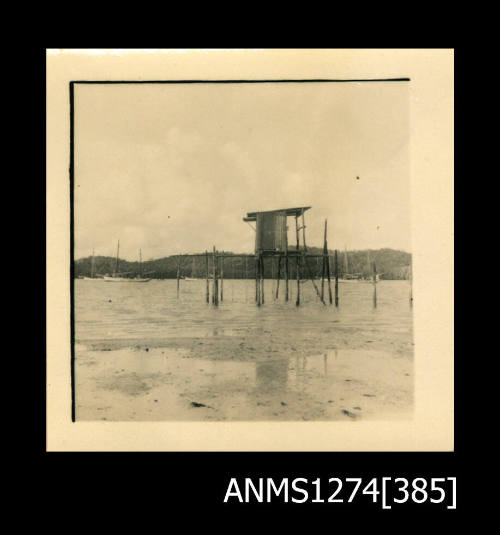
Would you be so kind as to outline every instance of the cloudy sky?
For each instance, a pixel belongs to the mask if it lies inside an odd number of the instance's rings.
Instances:
[[[75,90],[75,258],[89,256],[94,248],[96,255],[114,255],[120,238],[120,258],[136,260],[140,248],[144,259],[157,258],[172,254],[205,251],[215,245],[220,251],[253,252],[255,233],[242,219],[247,212],[306,205],[313,206],[306,214],[308,245],[322,245],[324,219],[328,217],[329,247],[355,249],[389,247],[410,251],[408,134],[408,82],[374,83],[226,84],[76,85]]]

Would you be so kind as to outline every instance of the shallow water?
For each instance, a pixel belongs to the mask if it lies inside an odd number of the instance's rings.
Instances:
[[[175,280],[152,280],[147,283],[110,283],[88,280],[75,280],[75,317],[76,341],[84,341],[108,339],[142,339],[186,336],[201,337],[242,334],[250,328],[265,329],[293,329],[312,333],[330,328],[337,323],[343,326],[383,329],[390,331],[410,332],[412,317],[409,301],[409,286],[407,281],[382,281],[377,284],[377,307],[373,308],[373,285],[366,283],[339,283],[339,309],[332,305],[325,306],[320,302],[310,281],[301,285],[301,306],[295,306],[296,283],[291,281],[289,302],[284,301],[283,282],[281,282],[279,299],[274,299],[276,281],[265,280],[265,303],[260,308],[255,305],[255,283],[251,280],[224,280],[224,300],[216,307],[206,303],[206,283],[202,280],[186,282],[182,280],[178,299]]]
[[[410,418],[413,402],[413,366],[412,317],[408,281],[383,281],[377,284],[377,308],[373,307],[373,285],[366,283],[339,284],[339,307],[321,304],[310,281],[301,285],[301,306],[295,306],[296,283],[290,283],[290,299],[285,303],[283,293],[275,300],[275,281],[265,280],[265,305],[255,306],[255,281],[224,280],[224,299],[218,307],[206,303],[206,281],[182,281],[178,299],[175,280],[151,281],[145,284],[76,280],[75,285],[75,316],[76,408],[77,420],[347,420]]]

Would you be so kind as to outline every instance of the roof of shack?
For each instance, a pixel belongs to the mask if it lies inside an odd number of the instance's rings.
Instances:
[[[284,212],[286,216],[295,216],[300,215],[307,210],[311,208],[311,206],[305,206],[301,207],[287,208],[285,209],[271,210],[255,212],[249,212],[245,218],[242,219],[245,221],[256,221],[257,215],[259,213],[282,213]]]

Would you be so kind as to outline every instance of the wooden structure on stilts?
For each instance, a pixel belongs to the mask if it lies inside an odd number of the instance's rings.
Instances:
[[[290,268],[289,259],[295,257],[295,272],[297,284],[296,305],[299,306],[301,302],[301,266],[306,269],[307,276],[311,281],[321,302],[326,305],[324,297],[317,287],[308,259],[318,255],[309,255],[307,251],[306,236],[305,212],[312,207],[304,206],[277,210],[254,212],[249,212],[243,220],[249,223],[256,222],[255,255],[255,278],[256,284],[255,299],[258,307],[265,303],[264,280],[264,273],[265,259],[269,257],[273,267],[272,270],[274,275],[274,263],[276,259],[278,265],[277,270],[277,280],[274,298],[278,300],[279,292],[282,260],[284,260],[285,300],[289,300],[289,290]],[[290,250],[288,244],[288,228],[287,217],[293,217],[295,221],[295,229],[296,241],[295,250]],[[328,281],[331,304],[331,283],[328,266],[326,272]],[[327,248],[323,255],[323,262],[329,262]],[[302,248],[301,250],[300,237],[302,229]]]
[[[270,271],[274,281],[276,272],[276,286],[272,288],[272,294],[276,301],[279,297],[281,279],[284,278],[284,298],[287,302],[290,297],[290,279],[295,274],[297,287],[295,305],[299,306],[303,298],[300,285],[310,280],[321,303],[339,306],[339,278],[338,251],[334,250],[334,294],[332,290],[332,277],[327,238],[327,221],[325,219],[323,249],[321,254],[309,254],[306,242],[306,233],[305,212],[311,208],[310,205],[292,208],[248,213],[243,219],[247,223],[255,222],[255,254],[235,254],[218,252],[214,245],[211,254],[207,249],[204,254],[186,254],[177,256],[177,298],[180,294],[181,270],[181,257],[205,257],[205,272],[204,276],[206,283],[205,295],[206,303],[217,306],[224,301],[224,271],[226,258],[231,258],[230,275],[234,277],[234,259],[240,257],[245,259],[245,280],[249,279],[248,268],[248,258],[253,258],[255,278],[255,301],[258,307],[265,304],[265,270],[266,258],[270,261]],[[310,258],[322,261],[320,288],[316,283],[316,278],[309,263]],[[295,219],[295,247],[290,249],[288,242],[288,217]],[[374,264],[374,286],[377,280],[376,269]],[[376,286],[374,292],[374,306],[376,306]],[[291,272],[291,268],[295,263],[295,273]],[[328,299],[326,295],[325,283],[328,288]]]

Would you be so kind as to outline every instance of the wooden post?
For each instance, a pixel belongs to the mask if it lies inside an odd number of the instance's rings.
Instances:
[[[231,300],[233,303],[234,299],[234,282],[236,278],[235,275],[235,257],[233,256],[231,260],[232,274],[232,280],[233,278],[231,285]]]
[[[288,248],[288,244],[287,247],[285,254],[285,300],[288,301],[289,299],[289,267]]]
[[[377,276],[376,265],[374,261],[373,264],[373,283],[374,287],[373,300],[373,304],[375,308],[377,305],[377,290],[376,292]]]
[[[303,242],[304,250],[307,248],[306,243],[305,230],[306,226],[305,225],[305,221],[304,210],[302,210],[301,214],[302,224]]]
[[[94,278],[95,274],[95,251],[93,248],[92,252],[91,267],[91,278]]]
[[[119,245],[120,243],[118,239],[117,247],[117,251],[115,267],[115,275],[118,275],[119,265]]]
[[[180,284],[180,257],[178,257],[177,260],[177,298],[179,298]]]
[[[329,292],[329,303],[332,304],[332,291],[331,286],[330,267],[330,257],[328,254],[326,259],[327,265],[326,263],[327,271],[328,288]]]
[[[296,306],[300,306],[300,266],[299,243],[299,234],[298,215],[295,216],[296,224],[296,249],[297,253],[296,264],[296,269],[297,289],[297,293]]]
[[[326,260],[325,256],[327,252],[326,246],[327,224],[327,220],[325,220],[324,235],[323,255],[322,262],[321,288],[321,299],[324,299],[324,284],[326,273]]]
[[[261,304],[265,304],[264,287],[264,257],[262,254],[260,258],[261,264],[260,274],[261,294]]]
[[[281,265],[281,261],[282,257],[281,252],[279,256],[278,255],[278,260],[277,279],[277,283],[276,290],[275,299],[278,299],[279,291],[280,275]]]
[[[260,254],[256,252],[255,263],[255,272],[256,294],[256,302],[259,307],[261,305],[260,300]]]
[[[221,263],[221,272],[220,279],[221,283],[220,294],[220,300],[222,303],[223,299],[223,291],[224,271],[224,252],[222,252]]]
[[[214,303],[217,307],[219,303],[219,274],[218,257],[218,253],[215,248],[215,245],[214,247],[214,281],[215,285],[214,294],[215,299]]]
[[[209,265],[208,252],[207,249],[205,253],[206,263],[206,302],[209,303]]]
[[[272,295],[274,293],[274,289],[275,273],[274,266],[275,262],[274,260],[274,256],[272,256],[271,259],[271,281],[272,279],[271,291]]]
[[[212,304],[216,305],[216,257],[215,246],[213,246],[212,258],[213,262],[212,269]]]
[[[303,240],[303,255],[300,255],[303,260],[308,273],[309,277],[318,296],[323,305],[327,305],[325,304],[323,296],[320,292],[315,282],[313,273],[309,264],[307,254],[307,248],[305,236],[305,223],[304,212],[302,209],[302,218]]]
[[[335,305],[337,308],[339,303],[338,288],[338,254],[337,250],[335,250],[334,261],[335,259],[334,265],[335,285]]]
[[[249,257],[245,256],[245,304],[247,301],[247,295],[248,287],[247,289],[248,283],[248,258]]]
[[[328,251],[327,236],[327,219],[325,219],[324,242],[324,261],[327,279],[328,281],[329,299],[329,303],[332,304],[332,292],[331,287],[330,268]],[[323,297],[323,291],[322,294]]]

